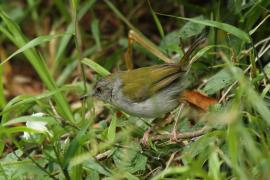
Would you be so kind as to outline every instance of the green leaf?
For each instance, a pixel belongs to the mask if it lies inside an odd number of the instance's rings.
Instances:
[[[270,111],[263,100],[254,89],[253,87],[250,83],[245,77],[243,72],[238,70],[237,69],[237,68],[232,65],[232,64],[226,56],[223,57],[223,58],[225,62],[230,66],[228,67],[235,80],[239,81],[240,87],[245,91],[246,95],[246,99],[249,104],[252,105],[255,110],[259,113],[260,113],[262,118],[269,124],[270,124],[270,118],[269,120],[270,115]]]
[[[60,12],[62,16],[63,17],[64,17],[66,21],[70,21],[71,17],[69,16],[71,16],[69,12],[67,6],[66,8],[66,3],[61,0],[53,0],[53,1],[55,5],[58,9]]]
[[[3,108],[6,104],[6,100],[4,92],[4,74],[3,67],[4,66],[0,65],[0,109],[4,109]]]
[[[138,32],[139,32],[135,26],[133,26],[129,20],[115,7],[115,5],[108,0],[104,0],[106,4],[107,4],[110,9],[111,7],[111,10],[115,13],[117,17],[123,21],[129,28],[134,30]]]
[[[145,170],[146,167],[147,157],[141,154],[141,148],[139,144],[138,145],[135,141],[130,143],[133,145],[127,148],[121,148],[117,149],[113,155],[113,159],[116,166],[121,169],[129,172],[130,173],[134,173],[138,171],[142,171]]]
[[[160,45],[161,48],[167,50],[169,56],[172,56],[175,52],[181,55],[183,55],[183,52],[181,52],[179,46],[180,42],[180,38],[183,38],[181,39],[185,40],[193,36],[197,35],[201,33],[205,26],[203,25],[192,22],[187,22],[181,29],[173,31],[169,33],[161,40]],[[199,17],[195,17],[192,19],[197,19],[202,20],[203,18],[203,16],[197,16]]]
[[[48,124],[52,124],[55,123],[55,119],[52,117],[49,116],[45,117],[47,116],[42,117],[30,116],[24,116],[16,118],[15,118],[7,122],[2,124],[2,126],[6,126],[13,125],[19,123],[21,123],[29,121],[41,121],[48,122]]]
[[[62,70],[57,79],[57,82],[56,82],[58,86],[63,86],[64,84],[70,76],[74,71],[76,68],[78,64],[78,61],[73,61],[73,62],[69,64]]]
[[[66,34],[57,34],[53,35],[48,35],[40,36],[30,41],[13,53],[0,64],[1,65],[5,63],[13,57],[20,53],[24,52],[25,51],[41,44],[45,42],[47,42],[59,37],[63,36],[64,35],[68,35]]]
[[[253,27],[254,27],[255,23],[259,21],[259,18],[262,17],[262,13],[263,15],[265,11],[267,6],[269,6],[270,2],[269,0],[262,0],[258,1],[252,1],[252,7],[247,10],[243,15],[243,17],[246,21],[245,20],[246,29],[250,29],[249,30]]]
[[[78,4],[78,0],[72,0],[72,5],[76,12]]]
[[[190,61],[190,63],[193,63],[194,62],[204,55],[206,52],[215,47],[218,47],[214,45],[209,45],[211,46],[207,46],[201,49],[197,52],[196,51],[196,55],[195,53],[194,55]]]
[[[106,76],[110,74],[111,73],[104,68],[92,60],[87,58],[84,58],[82,61],[82,63],[88,66],[100,75],[102,76]]]
[[[203,30],[205,27],[205,25],[192,22],[193,21],[189,21],[179,30],[178,34],[179,32],[178,40],[179,38],[179,36],[184,40],[189,38],[193,36],[199,35]],[[204,17],[202,16],[198,16],[190,19],[199,20],[204,20]]]
[[[57,70],[61,60],[64,55],[65,51],[66,50],[68,45],[71,38],[74,34],[74,23],[70,23],[67,28],[66,33],[67,34],[71,34],[66,36],[65,36],[61,38],[59,45],[57,49],[56,56],[56,60],[57,64],[54,65],[52,70],[53,72]],[[89,0],[82,4],[81,5],[78,9],[79,9],[77,17],[79,18],[76,20],[80,21],[81,19],[88,11],[93,6],[96,1],[97,0]]]
[[[49,98],[53,96],[58,93],[63,91],[64,92],[70,91],[77,88],[78,86],[78,84],[74,84],[70,85],[66,85],[61,88],[51,91],[45,92],[36,96],[31,96],[23,95],[17,96],[9,101],[4,108],[3,111],[0,112],[0,115],[4,115],[3,114],[12,110],[16,110],[16,108],[20,108],[22,106],[26,106],[26,105],[34,102],[45,98]],[[3,124],[6,121],[2,121]]]
[[[67,36],[62,37],[58,46],[56,54],[56,60],[57,64],[56,67],[54,68],[57,68],[57,65],[58,65],[61,58],[65,51],[69,41],[70,40],[73,35],[74,37],[74,26],[72,22],[67,28],[66,32]]]
[[[161,38],[164,38],[164,31],[160,22],[157,15],[156,14],[153,10],[149,0],[147,0],[151,13],[152,16],[154,20],[160,34]]]
[[[35,130],[31,128],[29,128],[25,126],[17,126],[19,127],[6,128],[2,129],[0,133],[0,134],[3,133],[11,134],[24,132],[33,133],[44,133],[37,130]]]
[[[78,149],[80,148],[81,144],[81,139],[83,139],[83,136],[84,138],[86,132],[89,127],[89,125],[84,125],[82,129],[78,131],[76,136],[75,137],[70,143],[67,149],[64,154],[64,159],[63,157],[64,161],[63,164],[64,168],[67,168],[70,162],[70,161],[75,155]]]
[[[230,85],[235,82],[235,79],[231,72],[228,68],[224,68],[216,74],[210,78],[208,80],[206,84],[202,90],[206,93],[206,94],[211,95]],[[242,69],[238,68],[239,67],[235,67],[232,69],[238,72],[242,72]]]
[[[111,142],[113,142],[115,140],[116,132],[117,118],[115,113],[112,117],[112,120],[108,129],[107,139]]]
[[[109,176],[112,174],[107,170],[94,160],[94,158],[89,158],[87,162],[85,164],[84,162],[84,167],[87,168],[89,168],[95,170],[101,174],[108,176]]]
[[[187,146],[184,147],[184,149],[182,153],[183,160],[188,164],[193,162],[194,158],[200,155],[201,154],[206,154],[208,150],[210,144],[215,142],[217,135],[218,137],[223,135],[223,131],[219,131],[215,130],[217,131],[210,132],[206,134],[201,137],[196,141],[192,143]]]
[[[249,85],[246,89],[247,96],[247,100],[253,107],[257,112],[261,114],[262,118],[269,124],[270,124],[270,112],[269,108],[268,108],[263,100],[257,93],[253,88],[253,87]]]
[[[209,157],[209,174],[211,178],[215,180],[219,180],[220,176],[221,178],[220,169],[221,163],[219,159],[218,154],[216,151],[212,151],[212,152]]]
[[[5,142],[0,139],[0,155],[1,157],[4,150],[5,146]]]
[[[98,19],[94,19],[91,24],[91,30],[93,35],[98,49],[101,50],[101,46],[100,35],[99,27],[99,23]]]
[[[46,176],[45,172],[38,167],[33,162],[28,159],[24,159],[19,157],[22,156],[23,152],[22,151],[18,149],[6,155],[2,158],[1,157],[0,167],[2,167],[0,170],[0,179],[24,179],[30,175],[31,173],[31,177],[35,178],[36,179],[48,179],[50,178],[46,178]],[[39,165],[40,164],[46,164],[45,159],[42,159],[38,160]],[[5,173],[8,178],[4,178],[3,174],[1,173]]]
[[[180,175],[186,172],[190,169],[188,166],[181,166],[179,167],[171,167],[167,168],[159,174],[153,178],[151,179],[154,180],[158,180],[165,179],[166,176],[174,175],[174,176],[178,174]]]
[[[80,164],[83,164],[84,169],[85,168],[94,170],[106,176],[110,176],[110,172],[105,168],[100,165],[92,156],[90,153],[82,153],[72,158],[70,162],[70,168],[76,166]]]
[[[23,51],[24,54],[37,72],[39,76],[42,80],[49,90],[53,90],[57,89],[56,83],[49,72],[48,68],[39,54],[34,48],[33,48]],[[20,48],[27,44],[27,39],[25,38],[16,22],[9,18],[5,12],[1,9],[0,10],[0,15],[2,19],[7,27],[8,31],[9,31],[8,36],[13,43],[18,47]],[[57,105],[59,112],[66,120],[73,121],[73,115],[65,97],[60,93],[57,93],[54,97],[54,99]],[[0,30],[2,30],[1,27]]]
[[[251,39],[249,35],[249,34],[238,28],[229,24],[224,23],[216,21],[203,19],[199,20],[201,19],[188,18],[176,16],[164,14],[159,13],[157,14],[169,17],[172,17],[178,19],[184,20],[199,24],[203,25],[217,28],[232,34],[237,37],[241,39],[246,42],[251,43]]]

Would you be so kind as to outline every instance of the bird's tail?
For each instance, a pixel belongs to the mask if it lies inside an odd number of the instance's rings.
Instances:
[[[181,67],[187,65],[189,62],[191,58],[191,55],[197,47],[201,44],[206,40],[205,35],[205,33],[204,33],[200,35],[192,44],[184,54],[179,63],[179,64]]]

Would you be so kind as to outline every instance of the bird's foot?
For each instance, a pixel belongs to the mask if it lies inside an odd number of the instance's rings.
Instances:
[[[152,130],[152,128],[148,128],[145,132],[142,139],[141,138],[141,143],[146,146],[148,145],[148,142],[150,134]]]

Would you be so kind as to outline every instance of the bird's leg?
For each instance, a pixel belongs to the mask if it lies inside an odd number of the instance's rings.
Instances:
[[[150,124],[152,123],[150,123],[144,119],[141,119],[145,124],[146,125],[148,126],[147,130],[145,131],[141,140],[140,141],[143,145],[147,146],[149,137],[151,132],[152,132],[153,128],[154,127]]]
[[[128,34],[128,46],[127,50],[124,55],[124,59],[126,66],[128,70],[133,69],[134,66],[133,65],[132,57],[133,53],[133,46],[134,42],[138,43],[140,45],[150,52],[154,55],[162,60],[167,63],[171,63],[172,61],[171,59],[167,57],[164,53],[160,51],[158,47],[144,36],[140,33],[133,30],[130,30]]]
[[[141,143],[143,143],[143,145],[147,146],[149,137],[151,132],[152,132],[152,127],[149,127],[144,133],[142,140],[141,138]]]
[[[171,123],[173,120],[172,115],[168,113],[164,118],[160,119],[156,119],[153,121],[159,121],[159,123],[155,123],[153,126],[149,123],[148,122],[143,120],[149,127],[148,128],[144,133],[142,140],[141,138],[141,143],[142,143],[146,146],[147,146],[149,137],[151,132],[153,131],[157,133],[157,130],[161,128],[166,126],[167,124],[171,124]]]
[[[179,109],[179,110],[176,117],[172,132],[171,133],[171,140],[173,141],[177,141],[177,130],[178,122],[181,116],[181,114],[183,110],[185,104],[183,103],[181,103]]]

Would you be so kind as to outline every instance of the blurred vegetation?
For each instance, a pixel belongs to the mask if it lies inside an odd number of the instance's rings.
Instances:
[[[270,86],[269,81],[270,73],[269,54],[270,42],[270,0],[214,0],[210,1],[188,0],[149,1],[121,0],[73,0],[69,1],[53,0],[15,0],[9,1],[1,0],[0,5],[0,56],[1,60],[0,71],[0,103],[1,111],[0,134],[0,179],[270,179],[270,139],[269,135],[270,113]],[[126,68],[123,62],[123,56],[128,44],[127,36],[130,29],[141,33],[170,57],[177,60],[184,54],[179,46],[181,37],[186,48],[202,31],[209,31],[206,35],[207,41],[198,49],[193,57],[194,62],[192,68],[195,80],[191,88],[219,100],[218,104],[211,107],[206,113],[186,104],[183,111],[178,108],[169,115],[153,122],[122,113],[113,107],[90,97],[84,101],[79,98],[90,91],[92,87],[100,77]],[[147,66],[163,62],[139,45],[135,45],[134,58],[135,68]],[[184,138],[175,141],[169,137],[174,125],[173,120],[179,118],[177,129],[178,132],[195,132],[206,126],[208,130],[198,137]],[[139,142],[149,125],[155,127],[146,146]]]

